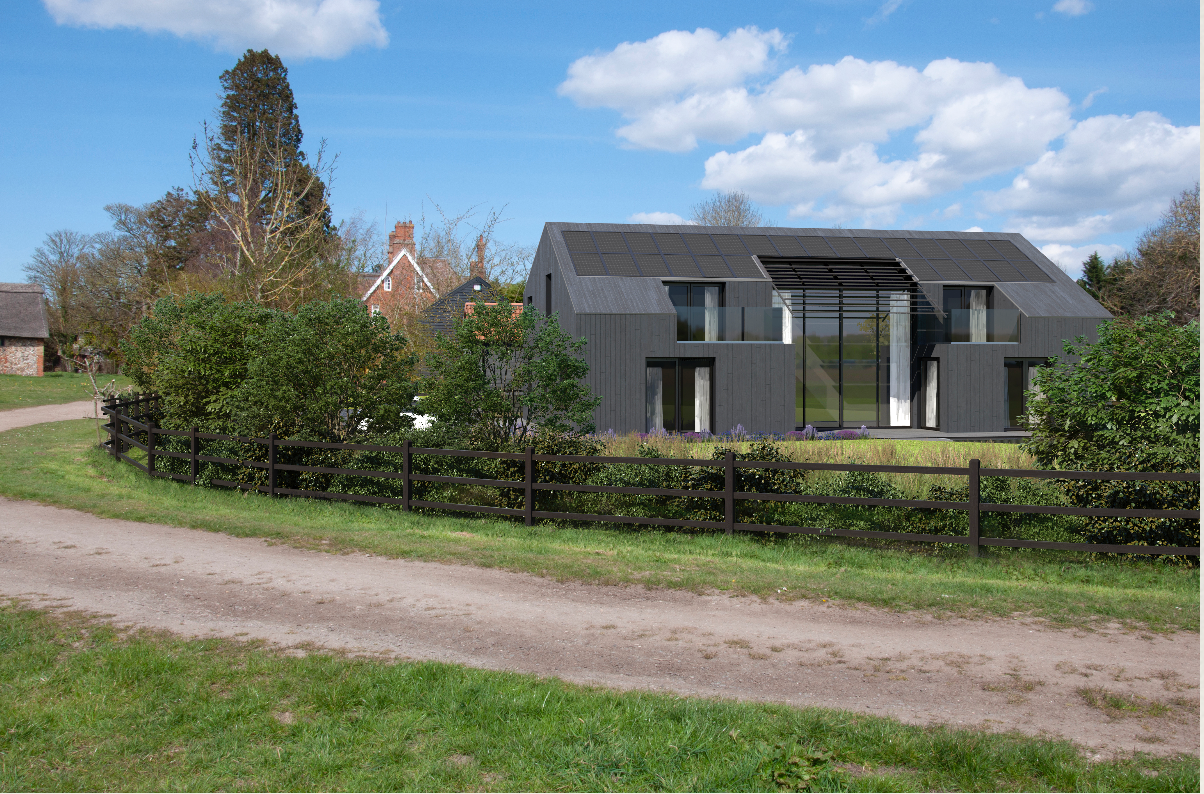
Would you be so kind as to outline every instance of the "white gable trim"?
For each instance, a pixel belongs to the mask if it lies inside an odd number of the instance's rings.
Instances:
[[[403,248],[385,269],[374,283],[362,296],[361,301],[366,301],[373,292],[378,289],[385,279],[399,263],[403,257],[408,260],[417,274],[431,291],[437,300],[440,296],[424,272],[410,253]]]

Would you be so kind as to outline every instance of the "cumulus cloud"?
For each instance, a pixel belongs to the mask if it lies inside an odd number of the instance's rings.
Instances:
[[[1073,278],[1081,278],[1083,270],[1083,263],[1094,252],[1098,252],[1101,258],[1107,262],[1124,252],[1124,246],[1110,244],[1096,244],[1076,246],[1061,244],[1047,244],[1040,248],[1041,252]]]
[[[1158,113],[1142,112],[1133,116],[1105,115],[1084,119],[1065,135],[1061,150],[1046,152],[1014,179],[1010,187],[985,196],[984,204],[988,209],[1011,214],[1015,230],[1039,240],[1081,241],[1097,235],[1129,229],[1155,219],[1173,195],[1195,182],[1200,171],[1200,127],[1176,127]]]
[[[1094,7],[1092,3],[1087,0],[1059,0],[1054,5],[1052,10],[1067,16],[1081,16],[1090,12]]]
[[[183,37],[210,41],[223,50],[236,51],[246,48],[267,48],[284,57],[339,58],[359,45],[385,47],[389,37],[381,22],[378,0],[42,0],[57,24],[103,28],[135,28],[150,32],[166,32]]]
[[[628,217],[628,222],[639,224],[676,225],[691,224],[694,223],[685,219],[676,213],[666,212],[641,212],[635,213]]]
[[[701,188],[744,192],[757,203],[788,207],[788,217],[867,225],[895,223],[905,206],[928,201],[988,178],[1020,173],[1009,188],[978,194],[967,210],[984,219],[983,209],[1004,216],[991,225],[1006,225],[1040,242],[1077,243],[1151,222],[1174,194],[1190,183],[1199,169],[1199,127],[1176,127],[1155,113],[1073,120],[1072,111],[1085,109],[1102,89],[1089,95],[1077,109],[1058,88],[1031,87],[992,64],[940,59],[919,68],[890,61],[867,61],[849,56],[836,62],[775,70],[775,55],[787,52],[789,41],[780,31],[742,28],[723,36],[711,30],[673,31],[575,61],[559,91],[582,106],[611,108],[624,118],[615,133],[625,146],[675,152],[691,151],[705,142],[727,147],[706,158]],[[1064,13],[1090,8],[1086,3],[1058,9]]]

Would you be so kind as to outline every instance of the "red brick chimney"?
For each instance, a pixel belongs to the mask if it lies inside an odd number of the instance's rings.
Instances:
[[[401,250],[408,250],[411,255],[416,257],[414,242],[414,225],[412,221],[396,222],[395,228],[388,236],[388,260],[386,264],[391,263]]]
[[[482,234],[476,243],[476,257],[470,264],[470,277],[475,277],[486,278],[484,263],[486,243]]]

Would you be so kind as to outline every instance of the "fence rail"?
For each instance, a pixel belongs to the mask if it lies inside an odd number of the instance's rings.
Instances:
[[[885,466],[736,460],[732,451],[722,460],[536,454],[530,446],[522,454],[413,447],[407,440],[402,447],[233,436],[192,430],[167,430],[155,425],[163,409],[159,395],[136,395],[128,399],[109,398],[103,406],[109,440],[104,445],[111,454],[151,476],[197,483],[202,462],[267,470],[266,485],[213,478],[211,484],[277,495],[400,505],[403,511],[419,508],[498,514],[523,518],[527,526],[540,519],[631,524],[764,533],[784,533],[961,544],[977,555],[983,546],[1048,549],[1131,554],[1199,556],[1199,547],[1061,542],[981,536],[982,513],[1010,513],[1199,520],[1200,510],[1095,508],[984,503],[980,496],[981,477],[1077,480],[1200,482],[1200,473],[1049,471],[981,468],[979,459],[970,460],[968,467]],[[938,474],[968,477],[968,501],[865,498],[736,490],[737,472],[742,469]],[[736,521],[737,501],[789,502],[967,511],[968,531],[966,536],[747,523]],[[724,490],[625,487],[537,481],[538,463],[629,464],[723,469]],[[535,492],[605,493],[723,499],[723,521],[717,521],[535,510]],[[394,497],[277,487],[277,472],[305,472],[397,480],[402,482],[402,496]],[[394,453],[402,456],[401,472],[280,463],[277,452],[283,447]],[[523,508],[430,501],[412,498],[414,481],[518,489],[524,491]],[[510,480],[424,474],[413,471],[413,455],[520,461],[524,479]],[[265,447],[265,461],[200,454],[201,441],[228,441]],[[157,470],[156,462],[161,456],[189,461],[189,474]],[[161,437],[188,439],[189,452],[160,449],[157,443]],[[133,448],[147,453],[145,465],[127,454]]]

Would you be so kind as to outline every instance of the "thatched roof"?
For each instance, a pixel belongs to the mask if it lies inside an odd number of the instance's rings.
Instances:
[[[34,284],[0,283],[0,336],[44,339],[49,336],[48,321],[43,290],[41,286]]]

